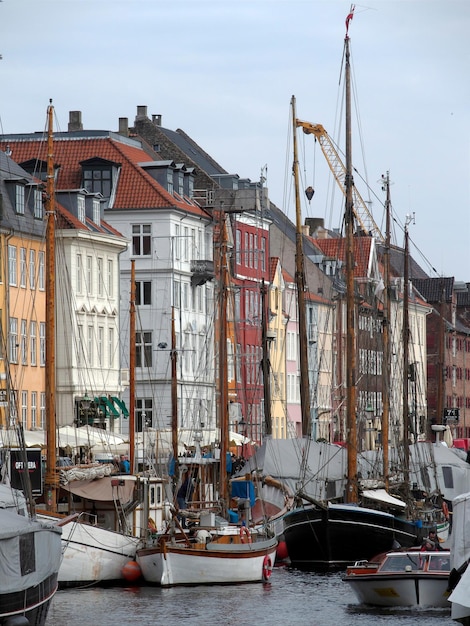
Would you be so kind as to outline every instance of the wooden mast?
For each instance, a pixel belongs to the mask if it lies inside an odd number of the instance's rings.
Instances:
[[[390,404],[390,384],[391,362],[390,337],[391,304],[390,297],[390,191],[390,182],[388,171],[384,179],[384,188],[386,192],[386,200],[385,204],[386,214],[386,228],[385,241],[384,264],[384,277],[385,281],[384,298],[383,341],[383,360],[382,391],[383,407],[381,428],[382,436],[383,472],[383,476],[386,490],[389,485],[389,426]]]
[[[227,453],[229,446],[228,415],[228,377],[227,350],[227,317],[228,283],[229,270],[227,248],[228,248],[225,218],[225,214],[223,210],[223,202],[221,202],[219,225],[220,252],[219,257],[220,262],[219,273],[220,278],[219,299],[219,397],[220,445],[220,498],[223,508],[222,515],[226,515],[229,505],[228,498]]]
[[[265,437],[272,437],[272,425],[271,404],[270,371],[269,346],[267,335],[267,328],[268,324],[267,317],[267,288],[264,279],[261,286],[262,304],[262,362],[263,384],[264,409],[265,431]]]
[[[403,468],[403,474],[405,487],[409,485],[409,438],[410,430],[409,407],[409,310],[409,240],[408,227],[411,216],[406,216],[405,225],[404,264],[403,299],[403,331],[402,335],[403,347],[403,424],[403,447],[404,451]]]
[[[56,414],[55,379],[56,375],[55,366],[55,286],[55,195],[53,149],[53,118],[54,110],[51,99],[48,109],[47,167],[46,198],[46,217],[47,221],[46,232],[46,351],[45,378],[46,414],[47,453],[46,460],[46,475],[45,479],[47,508],[53,512],[57,511],[58,476],[56,466]]]
[[[135,473],[135,383],[136,355],[136,332],[135,309],[136,293],[135,270],[135,260],[131,258],[131,275],[130,298],[130,331],[129,376],[129,426],[130,456],[129,460],[131,473]]]
[[[297,149],[297,128],[299,124],[296,117],[295,98],[293,95],[291,100],[293,127],[293,170],[295,189],[296,215],[296,244],[295,265],[296,269],[295,273],[297,293],[299,332],[300,388],[301,403],[302,437],[307,438],[311,435],[310,405],[310,394],[308,370],[308,350],[306,328],[306,303],[305,294],[306,288],[305,281],[304,258],[301,211],[299,181],[299,167]]]
[[[177,393],[177,356],[176,341],[175,318],[175,308],[172,306],[171,331],[171,410],[172,448],[172,452],[174,464],[174,483],[175,489],[177,484],[179,475],[178,460],[178,416]]]
[[[346,376],[346,395],[347,448],[348,457],[347,468],[346,502],[355,504],[358,500],[357,467],[357,436],[356,413],[356,368],[355,335],[354,268],[354,221],[353,198],[352,151],[350,65],[349,36],[346,31],[345,42],[345,96],[346,124],[345,128],[346,148],[346,172],[345,181],[346,197],[345,216],[346,248],[345,252],[346,278],[346,357],[347,361]],[[352,19],[353,7],[350,15]]]

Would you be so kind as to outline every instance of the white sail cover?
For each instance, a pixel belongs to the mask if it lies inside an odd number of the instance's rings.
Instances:
[[[1,592],[5,593],[22,591],[37,585],[59,570],[61,559],[61,529],[52,524],[36,521],[17,513],[16,508],[17,492],[12,494],[11,490],[5,485],[0,485],[0,568]]]
[[[466,562],[470,559],[470,493],[466,493],[459,496],[453,500],[453,521],[451,537],[451,559],[453,568],[458,569]],[[467,567],[459,582],[449,597],[452,607],[452,619],[456,620],[470,616],[470,567]]]

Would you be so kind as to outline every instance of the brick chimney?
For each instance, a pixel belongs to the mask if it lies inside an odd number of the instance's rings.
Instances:
[[[143,105],[139,105],[138,107],[137,105],[137,110],[136,121],[144,119],[148,119],[147,112],[147,106]]]
[[[118,133],[123,136],[128,137],[129,135],[129,131],[128,118],[122,117],[120,118],[119,119],[119,128]]]
[[[79,131],[83,130],[82,117],[82,111],[70,111],[69,114],[68,132]]]
[[[162,115],[160,114],[152,114],[152,121],[155,126],[161,127],[162,119]]]

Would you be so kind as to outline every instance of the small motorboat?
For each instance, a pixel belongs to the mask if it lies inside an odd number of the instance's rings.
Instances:
[[[365,604],[386,607],[430,607],[437,608],[450,607],[448,585],[450,570],[450,550],[424,551],[418,548],[413,549],[392,551],[379,555],[368,561],[361,561],[347,567],[346,573],[341,580],[348,583],[360,602]]]

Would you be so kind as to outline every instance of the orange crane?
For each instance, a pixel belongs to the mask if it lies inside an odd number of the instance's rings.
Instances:
[[[321,124],[314,124],[296,119],[296,126],[302,128],[305,134],[313,134],[319,143],[323,153],[339,187],[345,196],[346,190],[344,182],[346,173],[346,169],[333,142],[324,128]],[[364,233],[372,235],[383,243],[385,239],[379,228],[375,222],[365,202],[362,198],[354,185],[352,188],[354,213],[360,227]]]

